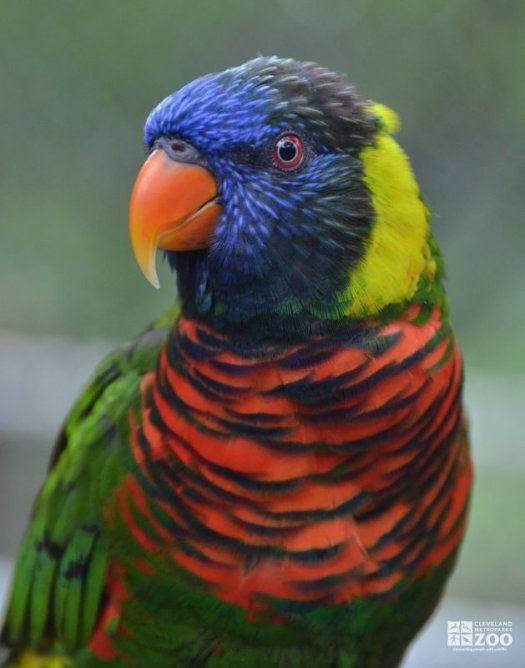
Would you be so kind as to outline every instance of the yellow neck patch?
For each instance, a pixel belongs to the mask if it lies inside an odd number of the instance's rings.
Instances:
[[[387,305],[404,303],[413,296],[422,277],[433,280],[436,272],[436,264],[429,245],[429,212],[422,199],[407,156],[391,135],[399,126],[397,115],[391,110],[379,104],[372,104],[370,108],[379,120],[380,127],[374,144],[365,148],[360,155],[364,168],[364,182],[369,190],[376,217],[361,260],[351,273],[348,287],[343,298],[349,304],[345,311],[345,315],[358,318],[376,314]]]
[[[30,650],[26,650],[15,659],[7,663],[6,668],[72,668],[72,664],[70,660],[63,656],[40,655]]]

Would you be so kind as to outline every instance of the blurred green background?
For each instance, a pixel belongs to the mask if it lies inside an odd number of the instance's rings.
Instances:
[[[127,203],[131,184],[144,156],[141,128],[149,111],[160,99],[194,77],[240,63],[260,53],[312,60],[348,74],[362,96],[384,102],[399,112],[403,123],[399,138],[409,155],[434,217],[434,228],[446,254],[453,319],[467,364],[467,389],[478,470],[471,525],[460,567],[450,588],[451,596],[468,600],[524,604],[523,559],[525,540],[522,513],[525,477],[524,439],[518,422],[525,406],[525,226],[521,209],[525,163],[525,3],[521,0],[408,0],[398,3],[376,0],[215,0],[90,0],[4,1],[0,3],[0,362],[0,554],[13,556],[30,502],[43,475],[53,433],[58,428],[60,417],[99,354],[114,342],[130,337],[174,301],[173,281],[164,267],[158,293],[142,277],[132,258],[127,235]]]

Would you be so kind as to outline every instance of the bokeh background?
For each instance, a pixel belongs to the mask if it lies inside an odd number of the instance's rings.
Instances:
[[[420,668],[464,666],[525,666],[523,643],[525,631],[524,515],[525,455],[522,419],[525,407],[525,223],[523,219],[523,181],[525,170],[525,3],[521,0],[405,0],[401,4],[379,0],[214,0],[77,0],[3,0],[0,4],[0,576],[0,597],[34,495],[43,477],[52,439],[67,408],[99,357],[115,343],[135,334],[174,300],[173,282],[164,268],[161,275],[162,290],[156,293],[142,278],[129,251],[126,215],[130,186],[145,154],[140,137],[147,112],[165,95],[198,75],[232,66],[263,52],[315,61],[348,74],[363,97],[385,102],[400,113],[403,124],[399,137],[410,157],[434,216],[434,228],[446,254],[453,319],[467,364],[467,398],[472,426],[477,475],[469,533],[444,606],[405,663]],[[505,653],[458,654],[446,647],[445,619],[508,619],[514,623],[515,644]]]

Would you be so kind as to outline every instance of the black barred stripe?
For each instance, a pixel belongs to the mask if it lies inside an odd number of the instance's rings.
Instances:
[[[270,555],[268,549],[243,542],[237,539],[220,534],[211,530],[194,517],[193,512],[186,506],[183,494],[176,493],[172,486],[177,483],[177,475],[171,466],[165,466],[166,461],[162,461],[155,468],[154,486],[147,477],[142,475],[140,469],[136,473],[136,478],[142,488],[151,494],[151,500],[156,498],[166,502],[171,502],[181,517],[183,523],[177,521],[163,509],[160,504],[148,502],[148,509],[162,527],[171,534],[173,541],[170,546],[174,546],[204,563],[224,567],[229,565],[207,556],[195,546],[194,540],[199,539],[217,544],[235,551],[240,551],[246,554],[247,558],[259,558]],[[339,549],[335,546],[322,553],[318,550],[290,552],[277,549],[272,552],[272,556],[285,556],[302,562],[329,557]],[[150,539],[163,543],[164,539],[158,536],[154,528],[135,505],[128,504],[134,520],[141,529]]]
[[[277,368],[284,369],[294,369],[307,368],[327,361],[339,353],[341,349],[349,346],[357,348],[377,356],[384,354],[398,341],[401,336],[400,332],[387,335],[378,335],[379,328],[370,328],[366,333],[366,339],[361,328],[358,335],[353,335],[349,332],[341,333],[315,340],[302,346],[293,352],[280,359],[276,363]]]
[[[311,381],[310,375],[304,378],[267,391],[268,396],[281,396],[306,405],[319,407],[332,404],[336,393],[338,401],[349,398],[354,399],[360,394],[367,393],[381,382],[407,371],[413,366],[421,362],[428,355],[433,352],[446,336],[447,332],[442,328],[435,333],[433,337],[416,351],[399,362],[390,361],[375,372],[362,380],[345,387],[345,383],[352,380],[368,366],[369,361],[364,362],[362,366],[335,377],[320,381]]]
[[[237,503],[243,501],[242,497],[235,495],[216,486],[189,469],[172,453],[168,454],[165,458],[153,461],[150,456],[150,446],[144,434],[140,431],[137,435],[138,444],[144,456],[145,471],[138,469],[135,475],[140,482],[140,486],[147,492],[149,497],[177,506],[180,496],[174,488],[180,485],[182,489],[189,484],[197,484],[227,501]],[[168,518],[168,524],[163,525],[170,530],[172,518]],[[159,521],[164,521],[159,517]]]
[[[330,559],[337,555],[345,547],[345,543],[340,543],[324,548],[313,548],[306,550],[287,550],[281,546],[269,545],[259,545],[246,542],[237,538],[220,533],[212,529],[202,522],[198,518],[191,509],[187,507],[183,496],[178,495],[177,511],[189,528],[189,535],[194,539],[201,540],[234,551],[239,552],[251,558],[262,558],[266,557],[281,558],[288,558],[299,563],[316,563]]]
[[[170,548],[175,547],[184,553],[192,557],[197,559],[204,564],[222,567],[230,567],[229,565],[211,558],[196,547],[192,541],[193,537],[193,533],[173,518],[158,504],[149,502],[148,509],[155,519],[164,529],[170,533],[171,539],[169,543]],[[149,539],[157,543],[159,547],[166,542],[164,537],[159,536],[155,529],[136,505],[131,503],[132,499],[128,499],[128,508],[135,522]],[[151,489],[151,484],[144,478],[138,472],[136,476],[137,482],[144,485],[144,489]],[[177,504],[179,508],[179,497],[175,497]],[[152,499],[158,498],[159,494],[155,494]],[[165,500],[164,495],[161,496]]]
[[[166,377],[162,375],[158,378],[157,389],[162,397],[170,406],[174,412],[185,416],[188,422],[198,426],[201,431],[217,437],[226,439],[229,435],[218,429],[213,429],[199,421],[198,417],[205,418],[209,421],[216,422],[217,418],[210,412],[206,411],[202,411],[193,407],[186,403],[171,385]]]
[[[327,404],[333,403],[333,397],[327,397],[327,393],[338,391],[338,401],[345,397],[345,392],[339,385],[349,381],[359,373],[359,368],[324,381],[308,382],[308,377],[268,391],[269,394],[286,396],[295,402],[302,398],[302,403],[315,404],[319,409],[319,399],[321,395]],[[391,400],[373,411],[362,411],[357,404],[350,408],[331,409],[325,412],[319,411],[315,414],[301,413],[301,417],[305,422],[320,423],[337,419],[343,417],[347,420],[353,418],[361,421],[394,412],[409,406],[411,400],[415,400],[426,389],[423,385],[418,391],[407,397],[401,397],[397,403]],[[183,373],[184,378],[193,384],[195,389],[211,399],[225,401],[224,394],[239,395],[244,391],[240,388],[235,388],[208,378],[200,373],[198,380],[193,374]],[[224,420],[218,424],[233,433],[237,432],[241,435],[256,437],[260,444],[272,446],[272,437],[284,436],[284,431],[280,430],[265,432],[265,428],[249,423],[250,418],[246,418],[248,425],[234,421]],[[368,378],[347,388],[347,392],[356,403],[358,394],[363,394],[380,381],[405,369],[406,361],[398,364],[389,364]],[[409,358],[414,362],[433,350],[443,337],[441,329],[429,342]],[[166,400],[183,402],[170,385],[169,395],[165,396]],[[295,446],[280,441],[277,447],[291,449]],[[310,447],[303,444],[297,444],[297,448],[304,451]],[[209,430],[209,433],[219,436],[220,430]],[[184,404],[184,408],[191,412],[192,408]],[[217,397],[210,388],[220,393]],[[216,420],[209,413],[206,417]],[[175,364],[175,360],[170,359],[170,364]],[[319,446],[313,445],[314,451]],[[194,414],[199,412],[193,409]],[[166,388],[166,382],[162,389]]]
[[[358,569],[357,568],[328,576],[318,578],[314,580],[294,580],[290,582],[300,591],[307,592],[317,592],[328,589],[337,589],[343,586],[350,581],[356,581],[357,577]],[[359,580],[363,576],[359,573]]]
[[[334,401],[334,394],[338,394],[338,400],[345,397],[344,392],[348,389],[352,389],[356,385],[346,388],[345,385],[363,373],[370,364],[370,360],[366,359],[365,361],[352,370],[343,373],[337,376],[321,380],[313,381],[311,373],[298,380],[282,385],[276,387],[263,393],[263,396],[280,397],[285,397],[307,406],[313,405],[317,406]]]
[[[401,498],[410,498],[416,500],[424,498],[424,494],[437,480],[442,470],[443,463],[449,459],[450,454],[448,449],[453,445],[456,434],[452,433],[446,436],[438,445],[438,450],[443,450],[435,460],[435,465],[431,474],[427,474],[422,478],[418,479],[416,475],[405,475],[397,479],[388,486],[382,489],[380,500],[375,502],[368,508],[365,506],[362,510],[358,509],[354,516],[357,521],[364,522],[375,519],[390,509]]]
[[[208,378],[201,375],[203,379],[196,377],[195,369],[191,370],[189,367],[184,367],[176,356],[175,352],[168,349],[167,354],[167,358],[168,364],[193,386],[196,391],[213,402],[227,403],[234,400],[229,397],[232,395],[242,395],[244,391],[240,388],[235,388],[232,386],[227,386],[228,390],[221,393],[217,393],[217,387],[213,387]],[[162,368],[159,373],[164,385],[169,385],[169,381],[166,374],[162,374]]]
[[[261,349],[257,342],[231,341],[208,330],[191,326],[171,336],[155,380],[156,391],[148,395],[147,406],[151,427],[165,440],[165,451],[154,461],[148,438],[156,443],[157,434],[137,429],[137,444],[145,457],[134,477],[147,496],[148,510],[161,528],[147,527],[147,511],[137,525],[154,541],[165,542],[164,531],[173,537],[175,547],[209,567],[211,583],[214,568],[231,568],[234,581],[264,558],[314,565],[334,559],[333,567],[323,569],[323,576],[285,582],[310,600],[304,602],[261,596],[275,610],[304,611],[325,601],[324,592],[333,593],[357,580],[373,589],[391,588],[391,574],[410,575],[444,539],[440,529],[452,512],[459,512],[447,494],[457,474],[456,455],[461,418],[460,393],[455,372],[451,366],[447,385],[436,392],[430,370],[425,381],[423,364],[430,354],[441,359],[432,368],[450,358],[453,348],[442,343],[450,333],[448,326],[443,326],[415,350],[410,338],[405,341],[415,351],[399,360],[407,346],[383,360],[380,368],[372,370],[372,362],[394,348],[403,335],[403,328],[384,336],[379,325],[374,335],[357,328],[352,332],[339,332],[287,350],[281,343]],[[366,529],[401,502],[408,506],[402,517],[389,521],[383,535],[380,528],[367,539],[367,552],[378,561],[376,570],[368,574],[348,550],[348,539],[338,532],[336,545],[299,550],[286,549],[290,540],[309,525],[346,517]],[[330,453],[335,458],[318,460],[330,470],[273,481],[240,470],[226,449],[222,465],[207,459],[206,447],[220,449],[236,436],[246,439],[246,457],[251,457],[250,441],[282,458],[282,469],[288,476],[285,457],[308,457],[310,453]],[[326,485],[327,494],[318,505],[329,505],[330,485],[348,485],[348,491],[335,507],[298,510],[311,485]],[[281,370],[293,370],[293,380],[264,391],[257,391],[257,374]],[[338,443],[293,441],[297,425],[310,429],[312,439],[328,432],[332,423]],[[255,405],[286,407],[272,399],[288,399],[292,415],[271,412],[242,412],[244,396]],[[240,555],[237,567],[222,563],[197,547],[200,543]],[[168,428],[169,415],[164,415],[164,406],[197,429],[194,437],[182,438],[176,426]],[[336,364],[336,358],[346,346],[357,347],[355,368]],[[351,483],[367,481],[381,458],[389,470],[376,474],[369,493],[364,482],[355,495]],[[186,403],[181,385],[190,385],[203,402]],[[353,438],[352,423],[361,432],[389,423],[371,435]],[[393,543],[401,543],[395,554],[381,557],[381,550]],[[227,378],[246,378],[246,387],[235,387]],[[376,391],[382,404],[372,409],[370,395]],[[217,513],[222,514],[227,526],[213,525]],[[446,534],[451,536],[460,526],[457,519]],[[269,501],[278,502],[281,510],[268,509]],[[222,354],[232,355],[232,362],[216,359]],[[322,377],[316,377],[310,370],[317,366]],[[411,370],[418,365],[417,376],[412,382]],[[198,443],[199,432],[210,441]]]
[[[214,349],[205,347],[189,338],[186,334],[178,330],[176,339],[177,345],[176,354],[182,354],[187,357],[196,361],[202,362],[212,360],[216,353]],[[174,345],[169,346],[169,351],[173,352]]]
[[[330,422],[338,420],[343,422],[350,421],[357,423],[365,422],[378,417],[383,417],[389,414],[403,410],[412,405],[424,393],[429,385],[423,384],[422,386],[409,395],[404,395],[402,390],[395,394],[386,402],[382,405],[374,409],[361,410],[366,398],[364,396],[360,403],[356,403],[350,407],[344,406],[315,413],[298,413],[303,421],[310,423],[319,423]],[[392,435],[392,429],[390,428],[390,432]]]
[[[375,357],[379,357],[392,348],[402,337],[402,333],[399,331],[386,335],[378,335],[379,328],[376,328],[375,333],[367,332],[366,339],[366,345],[359,346],[358,342],[353,344],[366,350],[367,353],[372,355]]]
[[[429,504],[424,510],[416,521],[413,522],[415,510],[409,515],[407,519],[412,522],[412,525],[405,529],[400,531],[397,537],[398,540],[401,536],[405,540],[412,541],[421,537],[422,534],[427,535],[430,525],[430,519],[435,510],[434,504]],[[446,499],[436,521],[433,526],[439,526],[439,523],[444,520],[450,508],[450,500]],[[396,536],[392,536],[392,540],[396,540]]]
[[[274,521],[288,521],[294,523],[302,523],[306,524],[311,521],[324,521],[346,516],[353,516],[356,510],[364,504],[371,498],[371,494],[366,492],[362,492],[340,505],[327,509],[318,509],[294,511],[270,511],[262,507],[255,508],[255,512],[263,518],[270,518]],[[253,526],[256,531],[255,527],[262,526],[242,520],[235,520],[241,522],[246,526]]]
[[[254,374],[256,371],[265,367],[265,362],[261,362],[241,364],[234,364],[219,360],[214,359],[209,362],[210,366],[221,372],[234,377],[239,376]]]
[[[171,459],[165,460],[169,465],[170,471],[170,475],[179,477],[172,479],[186,483],[196,485],[210,493],[216,497],[221,498],[225,501],[231,503],[250,503],[250,500],[243,496],[224,489],[192,470],[187,468],[174,454]],[[153,425],[162,433],[162,430],[172,433],[178,439],[180,438],[173,433],[163,421],[155,405],[152,405],[150,417]],[[152,467],[157,467],[156,463],[152,463]],[[149,451],[149,442],[146,449]],[[144,452],[144,448],[140,449]],[[255,505],[255,501],[251,502]],[[184,476],[181,479],[180,475]]]
[[[454,336],[451,335],[448,343],[440,359],[433,365],[427,370],[429,374],[433,373],[443,366],[448,360],[453,351],[455,344]]]
[[[152,489],[147,490],[158,498],[176,504],[177,509],[183,517],[184,521],[190,523],[192,530],[201,525],[203,529],[207,528],[195,519],[191,510],[185,509],[184,496],[175,492],[172,486],[178,482],[187,483],[188,469],[177,459],[175,469],[165,460],[152,464],[150,459],[147,455],[148,445],[143,433],[138,433],[138,442],[145,454],[149,465],[147,468],[155,483],[156,490]],[[299,511],[287,513],[263,513],[268,516],[298,520],[314,519],[318,521],[352,513],[369,498],[369,494],[363,494],[331,510]],[[215,532],[201,534],[200,530],[197,534],[192,531],[191,535],[205,539],[213,538],[222,544],[233,549],[245,549],[255,556],[262,556],[268,552],[259,548],[225,537],[222,543],[220,539],[222,535]],[[181,537],[187,535],[185,530],[169,516],[163,516],[152,509],[157,519],[163,527]],[[332,548],[326,548],[327,552],[325,550],[305,551],[301,553],[293,553],[294,558],[305,560],[321,558],[332,553]],[[238,520],[236,521],[256,535],[270,535],[272,530]],[[193,471],[192,482],[202,487],[212,487],[214,491],[224,492],[207,481]],[[275,556],[291,555],[286,551],[272,548],[270,552]],[[280,491],[290,491],[290,484],[286,483]],[[274,493],[276,485],[282,487],[280,483],[271,483]],[[305,482],[309,479],[297,479],[296,484]],[[201,499],[206,499],[209,503],[209,498],[201,495]],[[179,473],[184,477],[179,479]],[[263,485],[266,490],[268,485]],[[155,419],[152,411],[152,419]]]
[[[442,402],[448,392],[442,392],[437,397],[415,420],[410,421],[405,415],[401,414],[398,421],[390,424],[384,429],[369,436],[336,444],[329,444],[321,442],[304,443],[290,440],[284,441],[257,441],[260,445],[282,452],[329,452],[347,455],[360,451],[368,451],[375,447],[380,447],[391,441],[396,437],[415,431],[415,436],[406,441],[395,449],[385,451],[385,455],[395,455],[406,450],[421,448],[422,438],[426,429],[433,427],[435,418],[442,405]],[[363,422],[366,417],[363,413]]]
[[[441,472],[440,466],[443,464],[443,460],[449,460],[451,453],[451,449],[457,437],[457,430],[458,424],[454,423],[453,427],[435,445],[429,456],[435,466],[429,474],[424,468],[425,474],[418,477],[419,470],[417,469],[409,476],[405,471],[404,476],[400,476],[389,485],[384,487],[381,491],[381,500],[377,502],[369,509],[365,509],[356,513],[355,518],[359,521],[366,521],[377,517],[394,505],[401,495],[416,499],[424,497],[424,492],[432,487]]]
[[[227,338],[214,335],[211,331],[196,327],[196,334],[198,341],[204,345],[214,349],[215,351],[219,350],[226,351],[241,358],[248,358],[252,363],[254,358],[262,360],[273,359],[286,352],[289,344],[286,342],[273,344],[266,342],[263,347],[259,341],[248,339],[240,338]]]
[[[221,426],[228,431],[228,437],[233,434],[246,435],[256,438],[258,444],[274,449],[303,452],[310,451],[330,451],[342,453],[357,448],[368,448],[375,443],[380,444],[386,439],[391,439],[393,433],[392,424],[382,432],[378,432],[373,436],[337,445],[322,443],[305,444],[298,442],[278,440],[276,443],[271,437],[280,437],[290,433],[290,429],[262,427],[256,423],[250,424],[247,417],[247,423],[220,419],[210,413],[204,413],[186,404],[163,375],[158,386],[162,396],[172,406],[178,406],[181,411],[188,416],[190,422],[198,423],[200,428],[207,433],[215,436],[226,437],[221,429],[213,429],[198,422],[196,418],[199,414]],[[428,387],[424,384],[410,395],[402,397],[395,401],[396,395],[379,408],[368,411],[362,411],[362,404],[312,414],[300,412],[296,414],[306,423],[321,423],[333,420],[344,415],[345,421],[351,419],[363,422],[371,418],[382,416],[409,407]],[[273,414],[254,414],[257,418],[261,415],[263,420]],[[235,411],[229,411],[236,415]],[[190,418],[191,413],[194,417]]]
[[[410,355],[404,358],[399,364],[400,371],[405,371],[412,367],[415,363],[423,361],[425,357],[434,351],[440,343],[442,343],[445,339],[451,335],[451,330],[449,325],[443,325],[423,346]]]
[[[421,541],[421,536],[415,537],[409,542],[398,552],[394,558],[390,559],[382,565],[375,575],[379,579],[390,575],[397,570],[410,568],[410,570],[414,569],[432,551],[437,533],[436,527],[432,528],[428,527],[425,532],[425,540]]]
[[[417,481],[416,485],[411,488],[415,494],[422,494],[433,487],[441,473],[440,466],[441,460],[437,458],[432,462],[434,466],[433,469],[427,470],[425,472]],[[454,427],[443,441],[437,446],[445,450],[452,448],[457,438],[457,428],[459,427],[461,420],[461,415],[458,414]],[[455,462],[451,460],[453,464]]]
[[[372,419],[380,417],[384,417],[393,413],[404,411],[407,408],[414,405],[417,400],[421,398],[423,394],[427,391],[431,381],[427,380],[417,389],[411,393],[407,394],[402,390],[395,394],[386,402],[383,405],[359,414],[356,417],[356,421],[361,422],[368,419]]]
[[[352,514],[372,497],[369,492],[363,492],[351,499],[333,508],[325,510],[321,509],[294,511],[270,511],[260,506],[260,502],[225,490],[198,473],[188,468],[178,459],[173,456],[159,463],[152,463],[149,454],[149,445],[141,433],[138,440],[146,462],[148,473],[158,486],[157,490],[149,484],[148,492],[166,501],[177,502],[179,497],[173,490],[171,486],[162,485],[162,478],[166,471],[166,477],[172,484],[193,485],[203,490],[203,494],[199,493],[195,487],[187,489],[199,500],[210,502],[210,495],[222,499],[226,502],[234,505],[243,504],[249,507],[263,518],[265,517],[280,521],[320,521]],[[155,405],[152,405],[151,416],[152,423],[157,429],[170,431],[163,421]],[[332,481],[333,471],[326,474],[320,474],[314,478],[328,483]],[[355,471],[333,478],[344,481],[348,478],[352,478]],[[312,478],[297,479],[301,482],[309,482]],[[347,462],[342,466],[336,468],[343,469],[349,466]],[[162,467],[163,474],[159,477],[159,471]],[[293,491],[288,484],[286,491]],[[189,449],[192,447],[184,441]],[[182,442],[182,438],[176,437]],[[360,471],[367,469],[363,467]]]
[[[418,472],[421,467],[421,462],[423,462],[423,466],[429,461],[428,457],[436,450],[439,445],[439,441],[435,445],[435,438],[442,434],[443,425],[447,423],[455,410],[458,413],[452,429],[452,436],[456,437],[458,428],[457,419],[461,417],[461,411],[457,402],[453,400],[443,419],[438,423],[433,419],[442,406],[442,401],[436,400],[432,405],[435,410],[431,413],[430,417],[425,426],[416,435],[400,448],[387,454],[390,456],[395,456],[402,452],[413,450],[415,454],[414,458],[398,466],[393,468],[384,474],[387,477],[397,477],[401,474],[411,478]],[[424,448],[422,444],[426,444]]]
[[[436,416],[441,409],[445,400],[454,392],[451,405],[460,404],[461,392],[461,386],[454,391],[454,377],[452,373],[447,385],[418,417],[415,421],[407,425],[406,429],[402,429],[397,432],[400,436],[417,429],[417,436],[409,440],[403,445],[389,451],[393,455],[420,447],[420,439],[427,439],[430,432],[431,434],[436,424]],[[439,424],[444,421],[440,420]]]
[[[450,457],[451,451],[457,438],[461,416],[459,412],[455,420],[450,429],[442,435],[438,442],[433,445],[433,449],[429,449],[428,454],[414,460],[414,466],[409,468],[402,473],[403,477],[414,479],[415,483],[412,488],[416,493],[425,489],[430,489],[441,472],[441,468],[446,460]]]
[[[399,523],[389,532],[383,536],[377,545],[370,550],[371,554],[380,549],[391,540],[397,542],[401,539],[405,541],[405,547],[393,556],[383,560],[385,570],[380,571],[382,576],[402,567],[409,569],[415,569],[434,549],[438,528],[442,525],[449,513],[451,502],[447,498],[437,518],[430,525],[430,518],[435,510],[434,504],[430,503],[415,523],[406,530],[401,529],[403,524],[410,524],[413,518],[414,510]],[[436,494],[436,498],[440,498],[449,485],[451,477],[457,473],[455,467],[451,465],[451,470]],[[409,560],[405,560],[412,550],[420,542],[422,547]],[[441,540],[445,540],[453,534],[452,528]],[[421,535],[425,535],[425,541],[421,541]],[[455,522],[455,531],[459,524]]]
[[[265,492],[275,494],[286,494],[293,490],[297,490],[299,486],[310,480],[321,480],[326,479],[327,474],[320,474],[310,477],[306,476],[287,480],[280,482],[256,480],[234,470],[220,466],[204,458],[189,442],[174,431],[171,428],[163,419],[161,414],[154,402],[152,400],[151,413],[151,417],[152,421],[162,434],[170,434],[175,437],[179,443],[199,461],[203,463],[220,476],[229,480],[250,491]],[[232,437],[227,433],[220,435],[225,439]],[[167,401],[173,401],[171,396],[165,397]],[[203,430],[210,434],[209,428],[203,427]],[[161,390],[163,386],[161,383],[158,388]]]
[[[318,349],[320,346],[314,346],[309,351],[306,346],[304,348],[300,348],[296,351],[277,361],[276,367],[283,370],[295,370],[309,368],[328,361],[339,351],[339,347],[329,347]]]
[[[227,479],[250,491],[270,493],[285,494],[298,489],[300,485],[310,481],[334,481],[333,471],[277,482],[256,480],[233,470],[210,462],[202,457],[186,440],[181,438],[179,434],[173,432],[163,420],[155,405],[155,413],[151,416],[157,421],[156,425],[162,433],[168,432],[174,435],[185,447],[194,456],[208,466],[218,475]],[[411,447],[421,449],[421,438],[422,434],[418,434],[407,443]],[[367,468],[358,469],[354,466],[347,479],[356,476]],[[369,439],[365,444],[361,443],[361,447],[369,447],[377,438],[377,434],[373,439]],[[224,422],[233,431],[239,428],[239,424]],[[384,433],[385,439],[392,438],[392,426]],[[263,435],[267,436],[268,429],[260,428]],[[355,448],[360,442],[353,442],[351,447]],[[431,424],[432,413],[428,417],[428,423]],[[426,440],[430,440],[434,434],[426,436]],[[439,429],[441,425],[433,425],[435,430]],[[337,446],[336,451],[340,451],[341,446]],[[458,404],[451,402],[452,407]],[[343,479],[341,475],[335,479]],[[209,428],[203,428],[209,433]],[[246,433],[251,434],[251,428]],[[440,407],[436,405],[435,411]],[[166,399],[170,401],[171,397]]]
[[[274,437],[282,437],[294,432],[291,427],[278,427],[262,426],[256,422],[242,422],[224,419],[225,418],[215,418],[216,422],[231,435],[247,436],[257,440],[257,443],[259,438],[264,439],[268,439]]]
[[[309,452],[328,453],[347,455],[358,454],[360,451],[365,452],[375,447],[384,446],[385,442],[390,442],[397,433],[404,433],[400,430],[396,431],[405,421],[404,417],[400,416],[399,422],[391,424],[383,430],[369,436],[357,439],[334,444],[325,442],[315,441],[311,443],[305,443],[298,441],[289,440],[285,441],[256,441],[261,445],[274,450],[284,452],[305,453]]]
[[[457,518],[453,523],[450,528],[443,536],[442,540],[444,541],[448,540],[454,536],[461,528],[464,525],[468,511],[468,503],[462,509]]]
[[[424,512],[417,522],[405,529],[404,526],[410,523],[413,518],[413,513],[404,520],[390,532],[382,537],[385,541],[394,540],[401,538],[409,538],[410,536],[421,535],[421,533],[426,531],[427,523],[435,508],[434,504],[441,498],[445,496],[446,492],[450,487],[453,479],[457,473],[455,465],[456,457],[456,452],[452,451],[450,455],[447,474],[441,484],[434,490],[430,497],[425,499],[427,506]],[[449,502],[448,498],[445,507],[439,515],[435,525],[439,526],[448,512]]]
[[[220,382],[203,374],[197,369],[193,368],[185,377],[192,382],[195,380],[201,383],[215,394],[218,399],[222,401],[224,396],[228,397],[238,397],[250,391],[246,389],[237,387]]]
[[[398,541],[402,537],[405,543],[404,547],[393,556],[381,560],[382,566],[373,577],[383,577],[388,575],[402,567],[416,568],[419,563],[430,554],[434,547],[438,528],[447,516],[451,504],[447,501],[438,516],[437,520],[430,524],[430,518],[435,509],[432,505],[426,508],[415,524],[407,531],[395,534],[394,529],[383,536],[376,546],[370,549],[370,553],[374,554],[392,540]],[[402,519],[404,523],[412,522],[414,511]],[[421,546],[409,560],[406,559],[418,544]],[[422,534],[426,537],[426,541],[421,541]]]
[[[251,364],[255,358],[262,361],[271,359],[278,360],[277,364],[285,368],[295,368],[295,363],[302,367],[310,355],[321,351],[350,346],[360,349],[378,357],[396,344],[402,334],[398,331],[387,334],[381,334],[382,324],[373,325],[367,324],[365,328],[360,324],[344,322],[342,326],[329,333],[325,332],[307,343],[300,339],[300,348],[290,354],[290,343],[277,341],[270,342],[266,339],[263,346],[257,339],[246,339],[241,337],[229,338],[220,335],[216,335],[210,330],[197,327],[195,344],[200,344],[209,349],[226,351],[240,358],[249,359]],[[298,361],[303,350],[305,357],[302,364]],[[290,364],[294,366],[287,367],[287,360],[290,360]]]
[[[204,464],[217,475],[251,492],[266,493],[274,495],[288,494],[293,491],[296,491],[306,483],[315,481],[322,482],[333,482],[338,478],[343,480],[342,476],[334,477],[334,470],[326,472],[293,478],[288,479],[284,481],[264,481],[250,477],[237,471],[221,466],[206,459],[185,439],[171,429],[163,420],[160,413],[157,408],[154,414],[152,410],[152,421],[155,420],[157,426],[161,432],[169,433],[175,437],[180,445],[181,445],[197,460]]]
[[[283,415],[279,413],[257,412],[242,412],[226,407],[225,408],[225,412],[233,418],[236,418],[242,422],[246,421],[251,423],[258,422],[277,422],[282,421]]]
[[[274,539],[284,539],[292,536],[304,528],[304,526],[292,525],[270,526],[263,524],[258,524],[241,519],[230,513],[229,517],[234,524],[247,533],[247,535],[252,535],[257,537]]]

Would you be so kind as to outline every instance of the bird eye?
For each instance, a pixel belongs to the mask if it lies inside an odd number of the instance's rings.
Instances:
[[[276,142],[273,151],[273,160],[276,166],[284,170],[289,170],[298,167],[301,163],[304,156],[304,149],[302,141],[297,135],[291,134],[287,134],[280,137]]]

